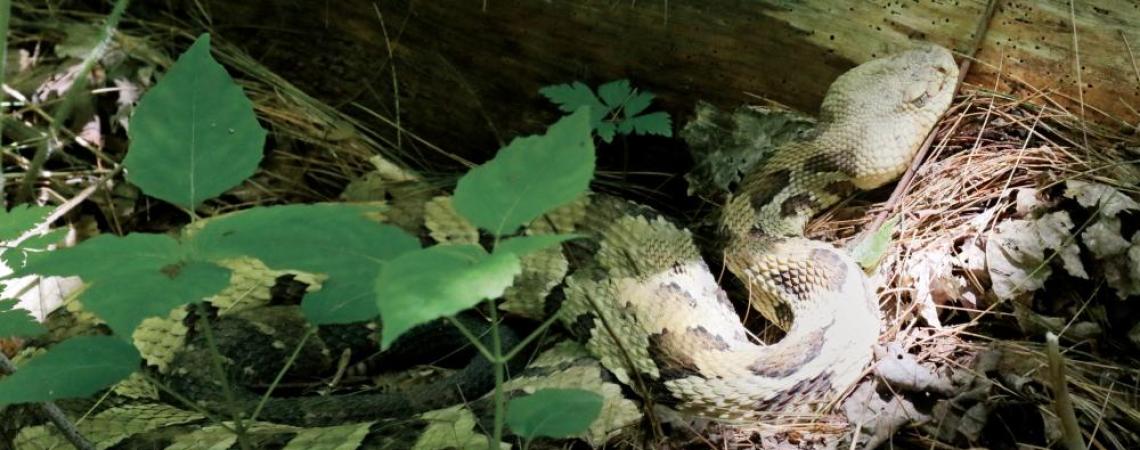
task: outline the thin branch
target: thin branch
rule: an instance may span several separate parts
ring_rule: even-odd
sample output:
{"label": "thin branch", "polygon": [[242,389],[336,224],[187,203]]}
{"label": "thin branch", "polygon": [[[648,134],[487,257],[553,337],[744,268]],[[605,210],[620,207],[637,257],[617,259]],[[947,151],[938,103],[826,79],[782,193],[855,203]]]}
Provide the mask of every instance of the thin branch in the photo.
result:
{"label": "thin branch", "polygon": [[[81,435],[75,425],[63,412],[57,405],[50,401],[39,402],[40,409],[55,426],[73,446],[80,450],[95,450],[95,447]],[[18,368],[0,351],[0,373],[14,374]]]}

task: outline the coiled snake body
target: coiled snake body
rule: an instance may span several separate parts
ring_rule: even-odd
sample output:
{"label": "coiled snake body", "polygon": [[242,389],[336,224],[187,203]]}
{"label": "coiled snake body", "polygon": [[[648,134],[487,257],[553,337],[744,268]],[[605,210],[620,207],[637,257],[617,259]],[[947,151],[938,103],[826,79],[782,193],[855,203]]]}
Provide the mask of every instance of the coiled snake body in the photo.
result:
{"label": "coiled snake body", "polygon": [[725,253],[726,266],[749,287],[751,305],[787,332],[784,338],[771,346],[752,343],[730,302],[701,258],[688,232],[658,218],[629,215],[613,218],[603,231],[597,258],[603,275],[574,275],[569,281],[565,315],[569,327],[585,335],[588,349],[624,383],[633,385],[635,376],[648,385],[657,399],[687,414],[726,419],[752,418],[764,414],[800,414],[812,411],[858,380],[871,358],[871,348],[881,330],[877,296],[866,275],[848,254],[829,244],[801,237],[810,217],[858,189],[872,189],[895,179],[906,169],[919,146],[951,101],[958,72],[949,50],[929,46],[874,60],[852,69],[834,82],[822,103],[818,128],[809,139],[779,148],[762,168],[749,174],[721,212],[721,223],[729,238]]}

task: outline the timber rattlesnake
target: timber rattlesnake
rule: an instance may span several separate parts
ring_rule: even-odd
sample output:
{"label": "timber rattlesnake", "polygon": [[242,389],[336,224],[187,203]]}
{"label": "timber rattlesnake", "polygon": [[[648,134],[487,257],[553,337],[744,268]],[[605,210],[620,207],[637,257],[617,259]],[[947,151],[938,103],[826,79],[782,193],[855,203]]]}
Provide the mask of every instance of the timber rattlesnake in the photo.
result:
{"label": "timber rattlesnake", "polygon": [[931,45],[868,62],[842,75],[831,85],[822,104],[818,126],[809,139],[781,146],[759,170],[749,173],[721,213],[721,225],[729,236],[725,257],[728,268],[749,287],[751,305],[787,332],[784,338],[771,346],[752,343],[726,296],[700,256],[689,234],[660,218],[618,217],[603,232],[597,259],[606,273],[595,281],[572,275],[565,318],[587,334],[587,348],[625,384],[633,377],[618,348],[630,350],[633,368],[656,389],[655,397],[685,413],[723,419],[755,417],[764,413],[790,414],[809,413],[860,378],[879,334],[879,311],[876,291],[853,258],[829,244],[800,237],[810,217],[859,189],[873,189],[894,180],[905,171],[919,146],[951,102],[959,72],[949,51]]}
{"label": "timber rattlesnake", "polygon": [[[585,352],[563,346],[549,352],[569,357],[569,363],[541,356],[507,388],[525,389],[531,386],[604,388],[616,397],[620,389],[607,381],[572,381],[568,387],[547,374],[573,371],[598,375],[602,366],[619,381],[684,414],[722,419],[742,419],[811,413],[859,379],[868,362],[881,325],[876,294],[865,274],[847,253],[825,243],[801,237],[809,218],[859,189],[871,189],[890,182],[905,170],[919,145],[951,102],[958,70],[949,51],[930,45],[866,63],[843,75],[831,85],[821,107],[818,126],[808,139],[779,147],[761,168],[749,173],[722,210],[720,223],[727,237],[725,265],[748,286],[751,305],[787,333],[783,339],[772,345],[753,344],[727,296],[701,258],[689,231],[678,227],[652,212],[606,196],[595,196],[579,226],[596,237],[592,262],[566,278],[559,317],[595,360],[584,362]],[[335,397],[317,401],[340,412],[333,421],[326,415],[297,414],[297,424],[318,416],[324,424],[370,419],[367,402],[348,407]],[[627,400],[607,400],[608,423],[590,432],[594,444],[604,440],[611,426],[628,425],[637,419],[628,412],[636,407]],[[422,414],[421,427],[443,417],[475,423],[455,407]],[[270,405],[267,416],[278,419],[290,417],[290,402]],[[465,444],[427,443],[421,437],[416,448],[441,448]],[[550,304],[512,307],[540,313]],[[485,441],[466,435],[454,438],[468,443]],[[322,406],[309,402],[304,408],[314,412]],[[429,401],[427,409],[440,406]]]}

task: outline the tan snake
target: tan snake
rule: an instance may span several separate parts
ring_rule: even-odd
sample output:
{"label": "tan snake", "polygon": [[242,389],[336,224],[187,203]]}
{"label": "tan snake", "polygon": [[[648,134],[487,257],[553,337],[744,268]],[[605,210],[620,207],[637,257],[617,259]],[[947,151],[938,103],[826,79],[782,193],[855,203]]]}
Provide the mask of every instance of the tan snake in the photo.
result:
{"label": "tan snake", "polygon": [[822,104],[817,128],[809,139],[780,147],[763,167],[749,174],[722,211],[721,226],[729,237],[725,253],[726,266],[748,286],[750,304],[787,333],[782,340],[768,346],[751,341],[726,295],[699,254],[689,232],[657,216],[597,214],[604,224],[597,259],[602,271],[571,276],[564,308],[567,325],[585,336],[588,350],[623,382],[632,385],[638,376],[656,399],[686,414],[726,419],[744,419],[766,414],[800,414],[814,411],[860,378],[880,332],[880,312],[875,288],[857,263],[845,252],[829,244],[801,237],[809,218],[859,189],[873,189],[894,180],[906,169],[922,141],[951,102],[958,70],[948,49],[928,46],[864,63],[839,77],[830,87]]}

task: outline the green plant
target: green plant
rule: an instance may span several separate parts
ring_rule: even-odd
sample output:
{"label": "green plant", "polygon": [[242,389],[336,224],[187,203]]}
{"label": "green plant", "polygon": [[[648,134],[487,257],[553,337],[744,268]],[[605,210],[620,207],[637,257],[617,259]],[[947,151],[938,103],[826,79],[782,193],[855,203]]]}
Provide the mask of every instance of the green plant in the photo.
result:
{"label": "green plant", "polygon": [[628,80],[617,80],[599,86],[596,95],[584,84],[580,82],[543,87],[539,92],[556,104],[565,112],[572,112],[586,105],[591,111],[591,126],[606,143],[611,142],[615,134],[627,135],[631,134],[673,136],[670,116],[664,112],[641,114],[651,103],[654,94],[632,88]]}
{"label": "green plant", "polygon": [[[579,237],[575,235],[518,235],[518,229],[547,211],[578,198],[588,187],[594,172],[593,129],[607,141],[616,132],[669,133],[669,119],[664,113],[635,116],[646,108],[653,95],[634,91],[623,80],[599,88],[604,104],[574,105],[581,93],[562,97],[561,108],[571,113],[550,127],[546,134],[515,139],[490,161],[461,177],[454,192],[454,207],[467,220],[495,237],[490,250],[474,244],[420,247],[417,239],[392,225],[378,224],[366,216],[376,208],[344,204],[291,205],[255,208],[213,219],[178,237],[160,234],[101,235],[70,248],[45,253],[42,248],[60,238],[58,233],[32,237],[7,248],[2,258],[18,269],[9,278],[27,275],[78,275],[87,285],[78,300],[108,325],[113,335],[69,339],[51,347],[0,381],[0,405],[89,396],[137,372],[141,358],[130,337],[142,320],[215,294],[228,284],[231,271],[217,262],[234,257],[254,257],[274,269],[321,273],[336,281],[303,299],[302,311],[314,325],[356,322],[381,317],[384,327],[380,343],[386,347],[407,329],[440,317],[447,317],[501,296],[520,271],[520,256]],[[195,207],[244,181],[257,168],[266,133],[257,122],[250,102],[209,51],[209,35],[202,35],[142,99],[130,123],[131,146],[124,162],[128,180],[150,195],[180,206],[196,221]],[[495,426],[491,438],[500,443],[505,421],[523,438],[572,435],[583,431],[597,416],[601,399],[587,391],[543,391],[511,401],[509,415],[502,390],[505,363],[518,354],[524,345],[555,321],[553,317],[515,348],[503,349],[493,326],[492,345],[484,346],[467,331],[473,343],[495,366]],[[0,216],[0,240],[11,240],[46,218],[48,208],[23,208]],[[44,331],[25,312],[11,309],[14,301],[0,301],[0,336],[31,336]],[[536,408],[567,403],[562,426],[553,426]],[[238,442],[243,444],[241,416],[234,415]],[[497,322],[497,307],[485,308]]]}

